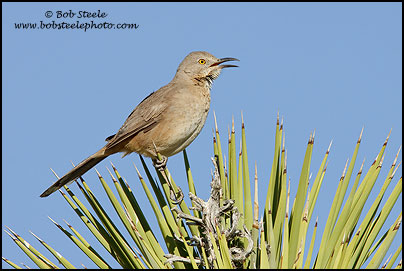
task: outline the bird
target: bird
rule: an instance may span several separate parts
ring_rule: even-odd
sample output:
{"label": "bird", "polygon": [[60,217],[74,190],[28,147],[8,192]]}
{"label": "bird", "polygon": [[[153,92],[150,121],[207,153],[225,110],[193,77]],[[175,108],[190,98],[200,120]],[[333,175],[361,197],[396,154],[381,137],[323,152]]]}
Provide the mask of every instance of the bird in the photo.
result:
{"label": "bird", "polygon": [[[110,155],[121,152],[125,156],[134,152],[151,158],[155,167],[165,166],[168,158],[185,149],[198,136],[204,125],[209,111],[211,97],[210,93],[213,81],[219,76],[223,68],[238,67],[237,65],[223,63],[240,60],[231,57],[217,58],[206,51],[195,51],[188,54],[179,65],[174,77],[168,84],[153,92],[141,101],[131,113],[116,134],[106,138],[107,144],[98,151],[81,162],[65,175],[59,179],[41,194],[40,197],[47,197],[65,185],[69,184],[84,174],[100,162]],[[157,159],[157,152],[161,155],[162,159]]]}

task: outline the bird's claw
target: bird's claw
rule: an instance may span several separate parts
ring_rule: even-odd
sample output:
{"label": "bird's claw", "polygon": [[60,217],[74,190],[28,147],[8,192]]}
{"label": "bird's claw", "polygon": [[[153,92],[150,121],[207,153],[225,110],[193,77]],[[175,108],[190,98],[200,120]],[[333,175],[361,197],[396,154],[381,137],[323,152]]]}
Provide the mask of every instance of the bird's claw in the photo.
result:
{"label": "bird's claw", "polygon": [[163,155],[161,160],[156,159],[158,158],[152,159],[153,165],[156,169],[162,171],[160,170],[164,170],[166,166],[168,160],[167,157],[164,156]]}
{"label": "bird's claw", "polygon": [[178,191],[176,196],[174,192],[171,188],[170,191],[170,199],[171,199],[173,204],[177,205],[181,203],[184,197],[184,195],[181,189],[178,186]]}

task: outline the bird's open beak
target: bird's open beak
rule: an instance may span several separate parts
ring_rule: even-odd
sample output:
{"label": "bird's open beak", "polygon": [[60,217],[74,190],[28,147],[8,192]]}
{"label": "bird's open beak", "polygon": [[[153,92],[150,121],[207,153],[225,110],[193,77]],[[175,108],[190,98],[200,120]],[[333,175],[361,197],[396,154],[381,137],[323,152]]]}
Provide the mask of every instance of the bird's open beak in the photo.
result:
{"label": "bird's open beak", "polygon": [[220,60],[216,62],[211,65],[210,66],[210,67],[217,66],[219,65],[220,68],[237,67],[239,66],[235,65],[221,65],[219,64],[225,63],[223,62],[234,61],[239,61],[238,59],[229,57],[224,58],[218,59]]}

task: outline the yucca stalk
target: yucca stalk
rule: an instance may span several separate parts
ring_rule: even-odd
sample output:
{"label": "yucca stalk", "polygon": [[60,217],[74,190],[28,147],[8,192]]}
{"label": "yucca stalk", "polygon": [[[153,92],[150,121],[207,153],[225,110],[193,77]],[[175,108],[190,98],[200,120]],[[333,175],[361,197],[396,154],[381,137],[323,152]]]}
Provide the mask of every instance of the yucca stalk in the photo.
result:
{"label": "yucca stalk", "polygon": [[[227,143],[222,145],[215,115],[215,124],[213,143],[213,169],[210,198],[203,200],[197,196],[198,185],[194,183],[189,159],[184,149],[183,157],[192,207],[188,207],[182,199],[182,191],[171,176],[168,168],[155,171],[157,178],[153,176],[142,157],[140,157],[144,174],[134,165],[139,181],[126,182],[114,165],[109,173],[111,181],[107,181],[97,172],[101,184],[121,223],[112,220],[101,203],[101,195],[95,195],[83,178],[76,182],[86,204],[65,185],[66,193],[60,190],[62,196],[88,229],[105,250],[97,252],[89,242],[90,238],[66,222],[68,229],[51,220],[98,268],[110,268],[111,264],[103,256],[107,252],[123,268],[336,268],[392,268],[401,252],[401,245],[382,263],[401,224],[402,214],[398,214],[395,221],[383,235],[379,234],[402,191],[402,177],[395,181],[394,177],[401,163],[397,163],[400,148],[375,199],[369,199],[384,162],[384,154],[390,133],[370,168],[363,175],[364,160],[350,190],[348,189],[361,142],[362,130],[352,155],[343,168],[323,232],[318,251],[314,251],[315,240],[319,238],[317,234],[318,223],[317,218],[312,234],[308,234],[313,212],[326,172],[331,145],[327,149],[313,181],[310,175],[315,134],[310,134],[300,174],[296,196],[292,199],[290,193],[291,182],[287,172],[287,153],[283,123],[277,118],[275,134],[275,149],[272,164],[266,167],[271,170],[266,199],[260,203],[258,196],[259,187],[264,188],[255,164],[253,192],[251,191],[245,125],[242,119],[240,148],[237,152],[233,117]],[[38,268],[59,268],[58,262],[65,268],[76,268],[69,261],[58,253],[51,245],[32,233],[37,240],[50,252],[56,263],[29,244],[9,227],[7,232],[12,239]],[[138,202],[133,193],[133,186],[141,186],[149,202]],[[159,224],[153,227],[149,221],[152,215],[143,213],[142,207],[149,203]],[[14,268],[22,267],[3,257],[4,261]],[[386,192],[391,182],[396,184],[388,196]],[[124,239],[123,231],[127,231],[132,241]],[[370,209],[364,209],[366,201],[372,201]],[[162,237],[163,243],[157,241],[157,235]],[[115,188],[115,193],[110,186],[111,182]],[[382,204],[382,198],[388,199]],[[401,268],[401,261],[396,267]]]}

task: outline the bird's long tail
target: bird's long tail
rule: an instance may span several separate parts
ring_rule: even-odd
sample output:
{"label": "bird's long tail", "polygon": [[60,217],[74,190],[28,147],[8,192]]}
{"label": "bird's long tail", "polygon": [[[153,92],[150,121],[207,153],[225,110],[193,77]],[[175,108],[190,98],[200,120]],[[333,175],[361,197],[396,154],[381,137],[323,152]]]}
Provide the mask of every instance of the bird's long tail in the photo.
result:
{"label": "bird's long tail", "polygon": [[84,160],[76,166],[69,172],[57,181],[39,196],[42,197],[46,197],[48,196],[59,189],[63,186],[71,182],[77,178],[81,176],[88,171],[97,164],[107,157],[108,155],[105,154],[105,147],[100,150],[86,159]]}

